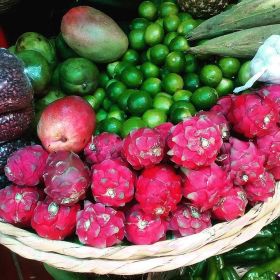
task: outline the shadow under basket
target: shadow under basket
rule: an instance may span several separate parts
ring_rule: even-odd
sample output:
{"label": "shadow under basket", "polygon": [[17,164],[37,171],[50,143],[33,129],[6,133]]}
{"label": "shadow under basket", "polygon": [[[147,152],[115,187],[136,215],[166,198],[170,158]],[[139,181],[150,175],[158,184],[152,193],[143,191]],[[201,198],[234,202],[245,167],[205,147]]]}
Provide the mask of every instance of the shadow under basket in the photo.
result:
{"label": "shadow under basket", "polygon": [[118,246],[102,249],[81,245],[65,241],[55,241],[42,238],[35,234],[23,229],[18,228],[6,223],[0,222],[0,243],[21,256],[25,258],[44,262],[57,268],[69,271],[84,273],[127,275],[143,274],[153,272],[163,272],[194,264],[206,259],[212,256],[222,254],[247,241],[252,238],[265,226],[280,216],[280,185],[279,181],[276,185],[275,195],[264,203],[259,204],[255,206],[243,216],[233,221],[220,223],[197,234],[176,239],[171,240],[161,241],[151,245],[140,245]]}

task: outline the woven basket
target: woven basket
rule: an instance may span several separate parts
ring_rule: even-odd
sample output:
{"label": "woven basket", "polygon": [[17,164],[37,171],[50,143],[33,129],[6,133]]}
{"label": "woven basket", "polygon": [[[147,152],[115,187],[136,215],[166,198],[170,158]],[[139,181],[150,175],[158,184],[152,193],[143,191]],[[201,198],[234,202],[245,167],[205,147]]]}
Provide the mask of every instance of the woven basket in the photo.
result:
{"label": "woven basket", "polygon": [[0,14],[7,12],[7,11],[15,5],[16,5],[19,0],[0,0]]}
{"label": "woven basket", "polygon": [[221,254],[228,251],[252,238],[265,226],[280,216],[280,183],[277,183],[275,195],[266,202],[255,206],[250,211],[240,218],[230,222],[220,223],[197,234],[172,240],[161,241],[151,245],[114,246],[110,248],[100,249],[95,248],[64,241],[54,241],[38,237],[37,235],[30,232],[5,223],[0,222],[0,243],[21,256],[26,258],[44,262],[57,268],[75,272],[103,274],[133,275],[154,272],[162,272],[194,264],[215,255]]}

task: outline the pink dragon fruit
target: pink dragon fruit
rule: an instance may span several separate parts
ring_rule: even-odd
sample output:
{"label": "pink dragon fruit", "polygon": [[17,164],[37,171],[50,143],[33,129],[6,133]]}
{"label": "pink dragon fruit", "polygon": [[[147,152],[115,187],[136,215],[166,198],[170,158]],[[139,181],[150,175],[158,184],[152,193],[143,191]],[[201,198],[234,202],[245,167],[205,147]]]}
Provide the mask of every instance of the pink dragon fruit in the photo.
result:
{"label": "pink dragon fruit", "polygon": [[221,135],[223,139],[228,139],[230,135],[230,131],[229,124],[227,120],[222,112],[208,111],[201,111],[196,114],[196,116],[207,118],[219,127],[220,131],[221,131]]}
{"label": "pink dragon fruit", "polygon": [[192,117],[178,124],[172,128],[171,133],[167,141],[167,143],[170,149],[167,154],[171,156],[172,161],[180,166],[187,168],[193,169],[201,167],[210,165],[214,162],[221,147],[223,142],[222,141],[221,132],[218,126],[211,121],[207,118],[201,117]]}
{"label": "pink dragon fruit", "polygon": [[37,206],[34,211],[34,214],[32,218],[31,223],[32,228],[36,231],[39,236],[49,239],[54,240],[62,240],[69,236],[74,232],[76,224],[76,216],[80,208],[79,203],[71,206],[58,205],[49,198],[47,198],[43,201],[38,202]]}
{"label": "pink dragon fruit", "polygon": [[45,168],[47,159],[49,154],[39,145],[33,145],[31,146],[27,146],[16,151],[8,158],[7,164],[4,169],[6,175],[10,181],[18,185],[25,186],[35,186],[39,184],[42,178],[43,172]]}
{"label": "pink dragon fruit", "polygon": [[272,174],[268,172],[264,172],[264,173],[258,176],[257,180],[252,183],[249,183],[245,185],[245,191],[250,204],[254,205],[260,202],[264,202],[269,198],[273,196],[275,192],[275,182],[274,178]]}
{"label": "pink dragon fruit", "polygon": [[254,182],[258,177],[260,175],[264,172],[264,163],[265,159],[264,155],[260,153],[254,143],[242,141],[235,138],[231,137],[229,141],[231,146],[229,153],[229,159],[230,165],[226,165],[225,168],[229,171],[231,176],[234,181],[234,184],[240,186],[250,183]]}
{"label": "pink dragon fruit", "polygon": [[233,95],[228,95],[219,99],[216,105],[215,105],[209,110],[212,112],[222,113],[227,119],[229,113],[231,109],[232,103],[233,105],[233,99],[236,97]]}
{"label": "pink dragon fruit", "polygon": [[246,207],[248,203],[247,199],[246,194],[242,188],[238,187],[231,188],[224,196],[220,198],[219,202],[214,206],[212,210],[213,214],[216,219],[221,220],[230,221],[235,219],[244,215]]}
{"label": "pink dragon fruit", "polygon": [[280,167],[276,166],[278,167],[275,167],[269,170],[270,173],[274,176],[275,180],[280,180]]}
{"label": "pink dragon fruit", "polygon": [[22,227],[29,227],[30,225],[34,210],[39,200],[43,198],[43,192],[36,187],[20,187],[15,185],[11,185],[0,190],[0,218],[6,222]]}
{"label": "pink dragon fruit", "polygon": [[230,111],[228,115],[228,118],[233,127],[236,132],[240,133],[248,138],[260,137],[269,134],[270,130],[274,128],[279,120],[279,116],[276,108],[276,104],[269,99],[265,97],[261,97],[256,94],[246,94],[244,95],[240,95],[233,99],[233,103]]}
{"label": "pink dragon fruit", "polygon": [[179,176],[171,166],[165,165],[158,165],[145,169],[139,177],[136,184],[136,191],[135,198],[139,203],[141,208],[144,212],[148,214],[155,215],[168,216],[169,212],[175,210],[177,204],[181,201],[182,195],[181,177]]}
{"label": "pink dragon fruit", "polygon": [[211,227],[211,216],[209,211],[201,213],[199,209],[194,206],[190,204],[183,204],[178,206],[176,210],[171,214],[169,225],[170,230],[174,231],[176,237],[187,236],[198,233],[207,228]]}
{"label": "pink dragon fruit", "polygon": [[156,242],[165,238],[168,225],[166,221],[159,216],[150,215],[145,213],[140,207],[140,205],[135,204],[130,210],[127,214],[125,225],[125,233],[126,237],[131,243],[139,245],[147,245],[152,244]]}
{"label": "pink dragon fruit", "polygon": [[93,195],[96,201],[102,203],[107,206],[119,207],[132,200],[134,195],[134,186],[136,177],[132,171],[127,167],[123,165],[121,161],[108,159],[100,163],[93,166],[92,183],[91,187]]}
{"label": "pink dragon fruit", "polygon": [[171,128],[173,127],[173,124],[169,122],[165,122],[165,123],[159,125],[154,128],[154,130],[158,132],[161,136],[163,140],[164,139],[166,141],[168,137],[171,132]]}
{"label": "pink dragon fruit", "polygon": [[135,130],[128,135],[124,140],[122,151],[122,155],[125,160],[136,170],[138,170],[142,168],[147,167],[160,163],[164,156],[164,149],[165,143],[160,134],[153,129],[145,128],[142,128]]}
{"label": "pink dragon fruit", "polygon": [[205,211],[210,209],[219,201],[220,197],[232,187],[232,184],[228,177],[227,172],[214,163],[209,166],[201,168],[197,170],[191,170],[187,169],[182,171],[186,174],[183,186],[183,193],[184,197],[191,201],[192,204],[197,207],[202,211]]}
{"label": "pink dragon fruit", "polygon": [[48,158],[46,167],[43,175],[45,186],[44,190],[47,195],[53,199],[57,204],[70,206],[75,204],[80,200],[85,198],[85,194],[90,184],[90,173],[89,169],[82,161],[76,153],[65,151],[59,151],[50,154]]}
{"label": "pink dragon fruit", "polygon": [[84,153],[87,161],[91,164],[99,163],[107,159],[114,159],[120,157],[121,153],[122,144],[122,140],[118,135],[106,132],[104,132],[99,135],[95,136],[92,137],[90,142],[87,145],[84,150]]}
{"label": "pink dragon fruit", "polygon": [[280,85],[266,85],[258,91],[258,94],[266,97],[272,101],[277,104],[277,109],[279,114],[280,112]]}
{"label": "pink dragon fruit", "polygon": [[86,200],[84,204],[84,209],[78,212],[77,217],[77,222],[76,233],[81,243],[89,245],[94,247],[101,248],[109,247],[119,243],[123,240],[124,236],[124,220],[125,218],[123,212],[117,211],[110,207],[106,207],[100,203],[94,204]]}
{"label": "pink dragon fruit", "polygon": [[280,133],[279,129],[274,129],[270,134],[257,139],[257,146],[260,152],[264,154],[266,158],[266,160],[265,167],[269,170],[279,167],[280,167]]}

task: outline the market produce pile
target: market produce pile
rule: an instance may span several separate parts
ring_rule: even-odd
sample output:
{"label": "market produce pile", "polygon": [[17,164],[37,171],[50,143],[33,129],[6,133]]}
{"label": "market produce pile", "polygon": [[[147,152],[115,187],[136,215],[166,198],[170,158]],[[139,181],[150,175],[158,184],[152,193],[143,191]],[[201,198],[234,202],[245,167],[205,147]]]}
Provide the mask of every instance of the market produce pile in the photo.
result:
{"label": "market produce pile", "polygon": [[[0,219],[19,227],[34,230],[39,236],[54,240],[72,240],[77,237],[79,243],[99,248],[105,248],[120,244],[148,245],[166,239],[192,235],[223,221],[231,221],[242,216],[256,204],[265,202],[274,195],[276,183],[280,178],[280,85],[259,84],[240,95],[231,94],[235,87],[244,85],[251,76],[252,65],[248,59],[260,43],[258,38],[268,38],[276,28],[276,24],[266,31],[255,31],[258,35],[255,42],[249,44],[244,55],[218,57],[216,53],[204,51],[216,40],[229,45],[236,32],[206,41],[202,31],[207,22],[199,18],[195,4],[187,1],[164,1],[159,4],[152,1],[143,1],[138,8],[139,18],[132,20],[128,36],[107,14],[87,6],[78,6],[71,9],[64,15],[61,24],[61,33],[55,38],[47,38],[37,32],[25,32],[9,50],[0,48],[0,66],[4,65],[4,71],[0,68],[0,156]],[[248,0],[229,7],[229,1],[221,1],[212,10],[210,2],[205,4],[202,17],[217,14],[227,6],[227,12],[252,1]],[[224,54],[227,50],[222,43],[221,48]],[[197,42],[191,38],[204,39]],[[34,135],[33,140],[25,135]],[[243,34],[250,33],[246,28]]]}

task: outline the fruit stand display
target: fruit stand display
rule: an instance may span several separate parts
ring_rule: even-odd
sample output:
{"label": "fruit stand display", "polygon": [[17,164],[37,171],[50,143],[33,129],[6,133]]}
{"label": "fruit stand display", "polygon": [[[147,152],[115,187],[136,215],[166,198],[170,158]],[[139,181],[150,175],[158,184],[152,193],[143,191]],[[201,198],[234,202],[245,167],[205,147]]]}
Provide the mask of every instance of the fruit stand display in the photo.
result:
{"label": "fruit stand display", "polygon": [[[29,30],[19,35],[9,46],[4,31],[0,30],[0,215],[0,243],[22,256],[44,262],[47,270],[56,279],[106,279],[107,275],[147,275],[147,279],[276,279],[280,269],[279,249],[280,149],[279,110],[280,90],[280,0],[208,1],[174,0],[134,1],[91,1],[75,1],[61,16],[59,32],[52,36]],[[121,8],[136,14],[129,23],[115,21],[109,12]]]}

